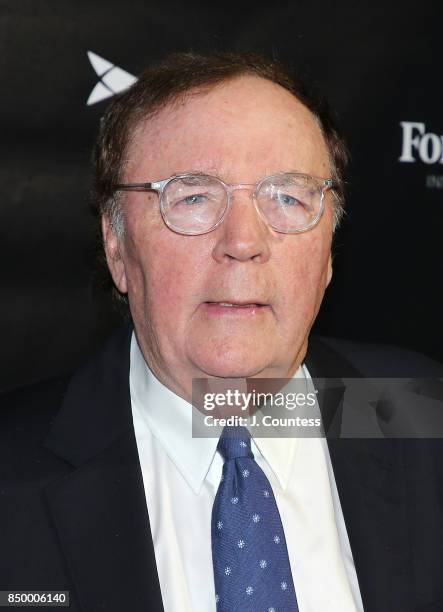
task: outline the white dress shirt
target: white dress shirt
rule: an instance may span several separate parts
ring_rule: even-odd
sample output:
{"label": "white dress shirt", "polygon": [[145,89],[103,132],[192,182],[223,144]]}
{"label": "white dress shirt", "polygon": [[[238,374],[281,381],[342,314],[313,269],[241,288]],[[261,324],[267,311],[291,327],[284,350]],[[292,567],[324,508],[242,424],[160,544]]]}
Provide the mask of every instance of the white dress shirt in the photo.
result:
{"label": "white dress shirt", "polygon": [[[216,612],[211,545],[211,514],[223,467],[223,460],[217,449],[218,438],[192,438],[192,406],[164,386],[148,368],[133,333],[130,357],[130,388],[134,426],[144,485],[161,591],[165,612]],[[318,438],[253,438],[251,446],[255,459],[271,483],[282,520],[299,608],[300,612],[362,612],[363,608],[353,560],[331,464],[326,439]],[[295,376],[310,378],[306,368],[302,366]]]}

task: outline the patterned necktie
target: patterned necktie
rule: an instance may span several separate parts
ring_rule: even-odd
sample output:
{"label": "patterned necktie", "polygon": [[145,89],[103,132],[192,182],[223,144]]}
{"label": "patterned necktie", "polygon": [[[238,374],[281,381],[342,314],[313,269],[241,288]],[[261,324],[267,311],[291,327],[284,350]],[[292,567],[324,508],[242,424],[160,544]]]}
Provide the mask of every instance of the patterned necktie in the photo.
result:
{"label": "patterned necktie", "polygon": [[279,513],[269,480],[253,458],[249,431],[244,427],[225,427],[218,443],[218,449],[225,460],[222,477],[213,506],[211,532],[217,612],[298,612],[298,608],[283,529]]}

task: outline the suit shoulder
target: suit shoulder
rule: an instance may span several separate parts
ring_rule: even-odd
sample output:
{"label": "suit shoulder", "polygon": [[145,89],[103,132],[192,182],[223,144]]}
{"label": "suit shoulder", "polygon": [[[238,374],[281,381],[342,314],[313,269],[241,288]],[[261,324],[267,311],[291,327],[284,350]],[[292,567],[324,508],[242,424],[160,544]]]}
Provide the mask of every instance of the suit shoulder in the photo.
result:
{"label": "suit shoulder", "polygon": [[0,439],[5,445],[7,439],[10,443],[11,437],[17,439],[18,435],[27,438],[38,438],[48,430],[60,407],[71,376],[67,375],[58,378],[36,383],[9,391],[0,393]]}
{"label": "suit shoulder", "polygon": [[443,364],[436,361],[421,353],[392,345],[367,342],[359,342],[338,338],[317,336],[314,341],[319,342],[346,359],[366,377],[443,377]]}
{"label": "suit shoulder", "polygon": [[45,448],[44,442],[61,407],[69,377],[64,377],[32,385],[0,394],[0,484],[4,503],[18,495],[23,496],[31,503],[32,492],[55,477],[65,472],[65,463]]}

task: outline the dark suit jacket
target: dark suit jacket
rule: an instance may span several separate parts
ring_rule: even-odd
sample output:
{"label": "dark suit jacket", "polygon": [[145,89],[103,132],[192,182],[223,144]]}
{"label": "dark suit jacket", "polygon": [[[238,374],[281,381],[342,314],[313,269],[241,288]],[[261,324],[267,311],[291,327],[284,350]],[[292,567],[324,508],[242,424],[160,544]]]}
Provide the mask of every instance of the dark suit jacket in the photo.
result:
{"label": "dark suit jacket", "polygon": [[[133,425],[128,381],[130,328],[124,328],[72,378],[37,385],[5,395],[0,404],[0,590],[70,590],[72,612],[159,612],[163,610],[146,502]],[[328,439],[330,454],[366,612],[443,612],[443,440]],[[312,376],[384,376],[442,376],[441,368],[426,358],[388,348],[370,347],[339,341],[311,340],[306,362]],[[323,395],[320,404],[324,418],[333,424],[340,397],[334,390]]]}

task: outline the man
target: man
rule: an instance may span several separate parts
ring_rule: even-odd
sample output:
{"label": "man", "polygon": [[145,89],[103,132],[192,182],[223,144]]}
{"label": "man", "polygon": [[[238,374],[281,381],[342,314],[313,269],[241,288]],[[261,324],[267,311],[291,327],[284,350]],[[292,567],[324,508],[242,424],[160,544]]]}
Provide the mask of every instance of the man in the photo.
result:
{"label": "man", "polygon": [[[133,326],[122,330],[70,380],[43,384],[4,398],[2,413],[2,554],[0,584],[2,590],[69,590],[71,610],[192,611],[269,610],[402,612],[443,610],[443,591],[439,561],[443,551],[441,498],[443,452],[439,441],[247,438],[245,428],[238,435],[246,454],[230,457],[225,439],[192,437],[191,411],[193,380],[303,379],[320,376],[440,376],[440,367],[423,358],[393,350],[309,340],[309,333],[332,275],[331,241],[343,204],[344,147],[324,107],[307,94],[299,83],[274,63],[249,55],[194,56],[178,54],[143,75],[136,84],[113,103],[103,118],[97,152],[95,202],[100,212],[106,260],[119,298],[128,304]],[[243,476],[251,495],[258,493],[253,481],[262,483],[260,504],[274,502],[249,517],[264,531],[248,531],[252,537],[223,543],[216,530],[243,526],[244,516],[232,514],[247,501],[230,493],[223,508],[223,491]],[[339,401],[328,389],[319,399],[325,430],[334,430]],[[240,557],[262,549],[270,516],[280,530],[268,544],[269,557]]]}

